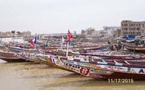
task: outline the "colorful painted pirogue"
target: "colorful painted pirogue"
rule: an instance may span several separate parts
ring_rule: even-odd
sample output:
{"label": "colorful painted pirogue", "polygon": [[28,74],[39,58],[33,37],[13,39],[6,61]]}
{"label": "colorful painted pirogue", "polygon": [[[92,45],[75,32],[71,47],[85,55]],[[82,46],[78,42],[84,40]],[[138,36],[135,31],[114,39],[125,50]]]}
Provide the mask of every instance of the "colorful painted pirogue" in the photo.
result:
{"label": "colorful painted pirogue", "polygon": [[127,43],[123,43],[124,47],[129,50],[139,52],[145,53],[145,45],[138,45]]}
{"label": "colorful painted pirogue", "polygon": [[8,62],[25,62],[25,59],[23,59],[16,56],[18,55],[14,52],[8,52],[0,51],[0,59],[4,60]]}
{"label": "colorful painted pirogue", "polygon": [[104,59],[114,59],[127,60],[141,59],[145,59],[145,56],[142,54],[122,54],[124,53],[117,54],[115,54],[119,52],[110,51],[109,53],[103,53],[105,54],[101,53],[103,54],[97,53],[99,54],[95,53],[80,53],[80,55],[89,56],[96,57],[100,57]]}
{"label": "colorful painted pirogue", "polygon": [[[68,57],[68,58],[60,56],[56,56],[50,55],[52,56],[48,56],[48,60],[45,61],[48,61],[50,65],[51,64],[56,66],[61,69],[66,69],[64,70],[72,71],[79,74],[93,78],[100,79],[119,78],[131,79],[140,80],[145,80],[145,62],[144,60],[140,60],[136,61],[135,59],[133,60],[107,60],[106,62],[104,58],[104,60],[100,58],[96,59],[86,60],[85,59],[81,57],[82,58]],[[119,75],[120,74],[122,75]],[[141,77],[138,77],[139,76]]]}

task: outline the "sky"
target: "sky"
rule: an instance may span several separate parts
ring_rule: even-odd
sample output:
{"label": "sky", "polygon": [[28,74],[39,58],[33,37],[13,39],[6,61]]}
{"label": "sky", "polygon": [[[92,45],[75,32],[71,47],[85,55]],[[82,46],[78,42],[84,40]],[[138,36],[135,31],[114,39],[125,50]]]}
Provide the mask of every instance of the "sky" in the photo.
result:
{"label": "sky", "polygon": [[90,27],[94,28],[97,30],[102,30],[104,25],[105,26],[120,26],[121,21],[124,20],[141,21],[145,21],[145,0],[0,0],[0,31],[13,31],[11,30],[20,31],[30,31],[33,33],[47,34],[58,33],[67,33],[68,29],[72,32],[77,31],[75,32],[80,33],[82,29],[86,29]]}

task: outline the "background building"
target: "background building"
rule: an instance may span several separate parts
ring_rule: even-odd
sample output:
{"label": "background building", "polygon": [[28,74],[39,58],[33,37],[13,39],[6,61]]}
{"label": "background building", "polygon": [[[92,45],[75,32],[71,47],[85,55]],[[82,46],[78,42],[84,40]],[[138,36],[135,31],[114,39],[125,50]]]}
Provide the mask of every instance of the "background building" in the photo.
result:
{"label": "background building", "polygon": [[121,32],[122,36],[132,34],[139,36],[144,36],[145,34],[145,21],[139,21],[141,22],[137,21],[123,20],[121,23]]}
{"label": "background building", "polygon": [[81,34],[86,35],[95,35],[96,34],[96,30],[95,29],[90,27],[90,28],[85,29],[87,30],[83,30],[82,29]]}
{"label": "background building", "polygon": [[121,29],[116,29],[118,30],[113,31],[113,38],[117,38],[117,37],[121,36]]}
{"label": "background building", "polygon": [[121,27],[109,26],[104,26],[103,29],[104,29],[104,33],[107,35],[113,35],[113,31],[115,31],[119,29],[121,29]]}

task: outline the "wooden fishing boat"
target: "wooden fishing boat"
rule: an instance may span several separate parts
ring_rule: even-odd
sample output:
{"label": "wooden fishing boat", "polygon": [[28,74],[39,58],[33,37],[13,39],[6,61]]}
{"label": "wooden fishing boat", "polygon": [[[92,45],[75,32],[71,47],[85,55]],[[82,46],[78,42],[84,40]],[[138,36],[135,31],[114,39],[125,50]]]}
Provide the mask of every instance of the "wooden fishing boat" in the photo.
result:
{"label": "wooden fishing boat", "polygon": [[[95,57],[100,57],[104,59],[115,59],[126,60],[130,60],[141,59],[145,59],[145,55],[141,54],[114,54],[108,53],[102,54],[98,54],[94,53],[96,54],[90,53],[80,53],[80,55],[88,56]],[[118,52],[113,52],[116,53]]]}
{"label": "wooden fishing boat", "polygon": [[131,51],[138,52],[145,53],[145,45],[138,45],[127,43],[123,43],[124,47],[129,50]]}
{"label": "wooden fishing boat", "polygon": [[112,73],[108,75],[104,74],[100,74],[101,77],[102,75],[102,79],[107,79],[105,80],[110,79],[126,79],[141,80],[145,80],[145,61],[144,64],[141,65],[139,64],[134,65],[136,64],[132,65],[134,64],[122,65],[118,66],[120,65],[116,65],[114,66],[110,65],[111,67],[111,70],[109,70],[110,68],[107,67],[107,70],[111,71]]}
{"label": "wooden fishing boat", "polygon": [[[99,68],[95,68],[97,67],[96,65],[94,69],[94,67],[91,67],[95,64],[87,62],[83,62],[77,59],[72,60],[71,61],[69,57],[69,59],[65,57],[51,57],[51,59],[50,59],[52,63],[53,63],[61,69],[68,70],[66,71],[71,71],[81,75],[86,76],[93,78],[99,77],[97,78],[100,79],[100,75],[99,75],[102,71],[102,73],[109,74],[113,72],[110,71],[106,71],[108,70],[101,71],[103,70]],[[95,72],[95,77],[94,75]],[[100,70],[101,72],[99,72]]]}
{"label": "wooden fishing boat", "polygon": [[101,49],[105,47],[107,47],[107,45],[96,45],[92,46],[73,46],[69,47],[69,50],[65,49],[67,48],[60,47],[62,48],[58,47],[57,49],[48,49],[50,50],[45,49],[44,51],[48,54],[53,54],[62,56],[66,56],[67,50],[68,52],[68,56],[72,56],[76,54],[77,54],[81,53],[78,51],[83,50],[96,50]]}
{"label": "wooden fishing boat", "polygon": [[63,62],[56,57],[57,56],[54,56],[50,55],[52,56],[48,55],[43,55],[42,57],[38,57],[40,61],[38,62],[41,62],[49,66],[54,67],[65,70],[73,72],[75,72],[71,70],[63,67],[64,66],[64,62]]}
{"label": "wooden fishing boat", "polygon": [[17,55],[11,52],[0,52],[0,59],[1,59],[8,62],[24,62],[27,61],[21,58],[19,58],[16,56]]}
{"label": "wooden fishing boat", "polygon": [[25,62],[27,60],[22,59],[18,58],[20,59],[16,58],[8,58],[0,57],[0,59],[1,59],[8,62]]}
{"label": "wooden fishing boat", "polygon": [[[79,74],[93,78],[100,79],[106,79],[113,78],[113,79],[117,78],[121,78],[129,79],[131,78],[135,80],[145,80],[143,79],[145,75],[145,62],[144,60],[140,60],[140,64],[137,60],[137,63],[136,60],[125,61],[124,59],[124,61],[120,60],[122,62],[116,61],[113,62],[109,61],[103,61],[99,62],[101,61],[95,62],[83,62],[79,60],[70,60],[67,58],[62,57],[58,58],[60,59],[59,61],[62,61],[60,65],[60,62],[56,62],[58,63],[55,65],[59,65],[59,66],[72,71]],[[139,78],[137,77],[142,76]],[[119,75],[120,74],[122,75]]]}
{"label": "wooden fishing boat", "polygon": [[144,74],[140,73],[136,73],[126,72],[121,72],[113,71],[115,72],[111,72],[113,73],[108,75],[104,74],[100,74],[100,76],[103,76],[101,78],[105,80],[113,79],[114,80],[116,79],[125,80],[123,81],[128,80],[126,82],[131,82],[129,80],[132,80],[130,79],[135,80],[145,80],[145,74],[143,73]]}
{"label": "wooden fishing boat", "polygon": [[[117,61],[112,61],[114,62],[110,61],[105,61],[99,62],[98,61],[96,65],[103,71],[106,70],[111,72],[112,73],[106,74],[100,73],[99,75],[101,79],[107,79],[105,80],[110,79],[126,79],[141,80],[145,80],[145,60],[138,60],[140,61],[136,60],[126,60],[124,61],[121,60]],[[98,73],[97,76],[96,78],[98,78]],[[95,77],[95,74],[94,75]]]}

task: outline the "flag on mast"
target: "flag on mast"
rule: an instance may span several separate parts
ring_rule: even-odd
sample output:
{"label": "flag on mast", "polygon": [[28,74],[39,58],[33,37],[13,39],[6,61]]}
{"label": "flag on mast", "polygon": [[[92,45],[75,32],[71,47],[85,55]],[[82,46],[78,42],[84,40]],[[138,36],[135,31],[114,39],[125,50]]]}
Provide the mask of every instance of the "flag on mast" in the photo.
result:
{"label": "flag on mast", "polygon": [[69,30],[68,29],[67,37],[67,41],[65,42],[67,42],[71,41],[73,37]]}
{"label": "flag on mast", "polygon": [[69,43],[71,41],[73,37],[69,30],[68,29],[67,38],[67,42],[66,40],[67,46],[66,57],[68,57],[68,53]]}
{"label": "flag on mast", "polygon": [[32,45],[34,45],[34,41],[32,39],[29,41],[30,45],[34,46]]}
{"label": "flag on mast", "polygon": [[33,46],[35,46],[33,45],[37,43],[37,38],[35,36],[35,39],[32,39],[28,42]]}

